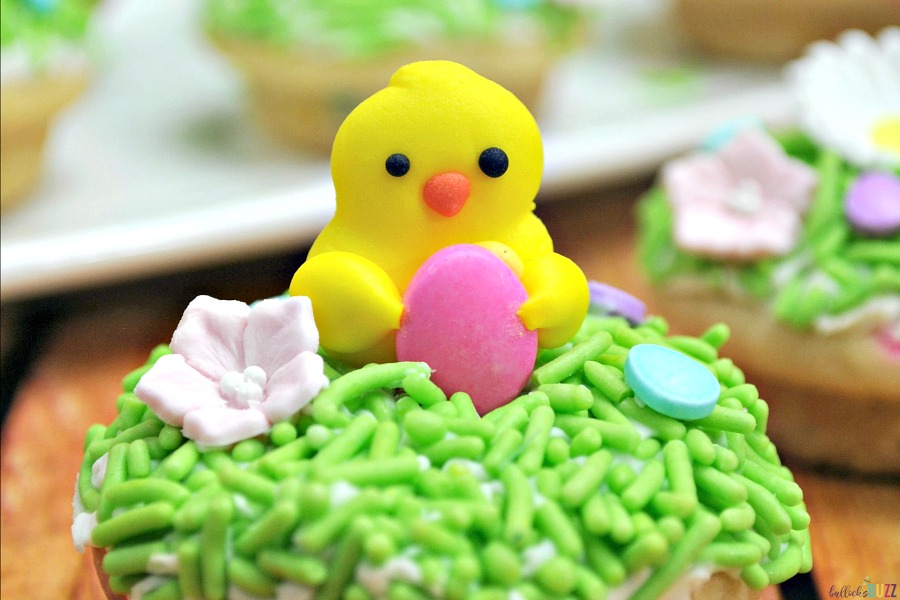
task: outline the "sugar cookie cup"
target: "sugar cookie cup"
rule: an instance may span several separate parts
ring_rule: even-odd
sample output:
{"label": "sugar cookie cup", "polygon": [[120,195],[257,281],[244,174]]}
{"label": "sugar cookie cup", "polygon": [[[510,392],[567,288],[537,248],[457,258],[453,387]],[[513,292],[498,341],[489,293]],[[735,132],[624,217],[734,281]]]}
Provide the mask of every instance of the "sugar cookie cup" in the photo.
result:
{"label": "sugar cookie cup", "polygon": [[25,199],[38,183],[43,172],[46,145],[50,130],[58,115],[81,94],[86,84],[86,76],[71,75],[60,77],[46,77],[0,85],[0,158],[4,166],[0,174],[0,205],[4,211]]}
{"label": "sugar cookie cup", "polygon": [[46,142],[52,126],[62,111],[82,93],[87,81],[88,65],[85,44],[93,2],[86,0],[59,0],[51,2],[32,2],[24,0],[5,0],[1,5],[2,34],[0,38],[0,150],[3,166],[0,176],[0,209],[5,210],[24,200],[34,188],[42,175]]}
{"label": "sugar cookie cup", "polygon": [[351,19],[339,16],[344,6],[326,3],[301,2],[291,13],[278,12],[271,6],[260,10],[251,23],[241,8],[246,2],[207,1],[204,26],[212,43],[243,76],[253,117],[271,137],[290,146],[328,153],[338,127],[353,107],[376,91],[401,65],[422,60],[449,60],[460,63],[505,86],[533,110],[537,110],[548,73],[561,56],[583,43],[589,9],[572,4],[543,0],[515,6],[489,0],[468,2],[464,11],[456,9],[452,1],[370,4]]}
{"label": "sugar cookie cup", "polygon": [[888,26],[900,23],[900,5],[892,0],[793,0],[786,2],[779,0],[676,0],[675,6],[676,22],[691,43],[701,51],[737,59],[780,63],[800,56],[807,45],[819,40],[831,40],[847,29],[858,29],[873,34]]}
{"label": "sugar cookie cup", "polygon": [[330,152],[335,133],[351,109],[379,88],[400,66],[417,60],[446,59],[465,64],[490,79],[501,82],[527,105],[534,107],[538,105],[544,81],[555,59],[544,43],[527,41],[519,44],[501,44],[485,42],[458,45],[433,43],[427,49],[391,52],[381,56],[355,60],[346,60],[333,55],[295,52],[246,40],[215,37],[213,44],[244,75],[252,115],[269,136],[288,146],[310,149],[321,154]]}

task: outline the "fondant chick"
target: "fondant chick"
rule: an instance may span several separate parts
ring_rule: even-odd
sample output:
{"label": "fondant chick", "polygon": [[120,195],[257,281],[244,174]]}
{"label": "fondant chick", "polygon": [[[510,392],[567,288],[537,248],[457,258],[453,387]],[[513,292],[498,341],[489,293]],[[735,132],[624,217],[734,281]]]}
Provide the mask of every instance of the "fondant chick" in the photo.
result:
{"label": "fondant chick", "polygon": [[538,345],[552,348],[566,343],[581,325],[589,304],[586,276],[572,261],[554,252],[551,237],[533,211],[543,167],[543,151],[539,130],[531,114],[512,93],[461,65],[441,60],[407,64],[393,75],[388,86],[361,103],[347,118],[337,133],[330,161],[336,196],[336,213],[312,246],[308,259],[297,271],[290,286],[290,294],[310,296],[323,349],[352,365],[395,360],[394,340],[404,311],[402,295],[419,266],[437,251],[455,244],[478,244],[492,251],[516,273],[529,296],[517,312],[526,329],[538,331]]}

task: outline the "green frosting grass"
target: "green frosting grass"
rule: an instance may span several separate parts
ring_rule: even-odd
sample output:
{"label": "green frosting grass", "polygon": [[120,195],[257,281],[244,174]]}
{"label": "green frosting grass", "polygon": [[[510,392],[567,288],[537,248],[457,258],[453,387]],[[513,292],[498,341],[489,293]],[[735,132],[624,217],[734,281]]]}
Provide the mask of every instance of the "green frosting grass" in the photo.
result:
{"label": "green frosting grass", "polygon": [[[109,550],[102,562],[114,590],[125,593],[154,571],[161,578],[145,598],[225,598],[231,585],[256,598],[274,598],[277,586],[285,582],[314,588],[316,599],[508,598],[513,589],[527,599],[564,598],[599,599],[634,575],[650,572],[632,598],[657,598],[696,563],[736,571],[753,589],[780,582],[812,568],[807,514],[799,488],[766,435],[768,407],[741,371],[718,351],[729,335],[725,325],[714,326],[701,337],[667,336],[667,323],[655,317],[634,328],[621,318],[590,316],[570,345],[541,353],[528,390],[510,403],[480,418],[466,393],[446,397],[428,378],[429,370],[420,363],[381,364],[350,371],[330,364],[331,385],[294,419],[276,424],[270,433],[220,450],[204,450],[156,417],[132,392],[139,378],[167,348],[157,348],[146,365],[125,378],[116,419],[107,427],[96,425],[88,431],[77,493],[86,510],[98,516],[91,543]],[[696,421],[682,421],[659,414],[637,401],[623,378],[623,365],[631,347],[639,343],[663,344],[701,361],[718,379],[722,391],[712,415]],[[106,474],[99,489],[90,483],[93,463],[106,454]]]}
{"label": "green frosting grass", "polygon": [[565,42],[583,10],[565,6],[545,0],[539,0],[527,8],[508,9],[488,0],[380,0],[376,2],[360,2],[356,0],[336,0],[325,2],[314,0],[207,0],[205,11],[206,27],[212,34],[252,39],[287,48],[323,48],[343,55],[363,57],[417,45],[424,41],[466,38],[491,38],[501,35],[509,23],[505,18],[513,14],[526,15],[541,26],[541,33],[560,43]]}
{"label": "green frosting grass", "polygon": [[[794,249],[787,255],[740,264],[723,262],[692,255],[676,247],[672,236],[673,214],[664,189],[658,185],[648,193],[639,205],[639,258],[652,283],[662,285],[670,280],[685,276],[699,278],[714,290],[737,285],[750,296],[770,301],[775,318],[798,328],[807,328],[820,316],[837,315],[856,308],[874,297],[887,294],[900,294],[900,233],[889,238],[873,239],[860,235],[851,228],[843,214],[844,193],[860,172],[830,151],[819,149],[804,135],[792,131],[777,138],[789,155],[807,162],[819,172],[819,184],[812,205],[804,220],[803,231]],[[776,283],[776,273],[788,276]],[[779,269],[790,263],[793,268]]]}
{"label": "green frosting grass", "polygon": [[0,47],[5,49],[15,44],[21,44],[35,61],[39,62],[59,41],[80,42],[85,36],[89,19],[94,3],[90,0],[58,0],[50,4],[47,9],[35,8],[33,3],[22,0],[0,0]]}

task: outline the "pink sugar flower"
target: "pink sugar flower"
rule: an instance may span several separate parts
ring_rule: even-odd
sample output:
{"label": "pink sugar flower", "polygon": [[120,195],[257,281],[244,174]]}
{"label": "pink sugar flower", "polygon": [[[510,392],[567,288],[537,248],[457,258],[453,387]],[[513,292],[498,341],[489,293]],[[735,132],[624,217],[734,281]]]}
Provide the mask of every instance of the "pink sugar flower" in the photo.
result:
{"label": "pink sugar flower", "polygon": [[677,245],[688,252],[713,258],[744,261],[788,253],[794,246],[801,229],[801,218],[810,205],[817,182],[817,173],[803,162],[788,156],[776,142],[761,130],[749,128],[743,130],[715,153],[694,154],[671,162],[663,169],[662,180],[674,211],[674,237]]}
{"label": "pink sugar flower", "polygon": [[318,336],[309,299],[305,297],[264,300],[252,307],[242,302],[218,300],[207,296],[199,296],[188,305],[171,341],[172,354],[161,357],[139,382],[134,392],[166,423],[183,428],[183,435],[205,446],[225,446],[269,431],[274,423],[287,419],[311,401],[328,383],[322,358],[317,355]]}

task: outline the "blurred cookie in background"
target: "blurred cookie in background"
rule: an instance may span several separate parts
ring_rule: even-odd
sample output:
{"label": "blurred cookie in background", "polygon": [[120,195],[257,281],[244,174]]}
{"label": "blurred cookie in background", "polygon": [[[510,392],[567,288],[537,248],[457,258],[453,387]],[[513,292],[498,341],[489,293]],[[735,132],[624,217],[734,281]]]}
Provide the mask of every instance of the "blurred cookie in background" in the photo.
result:
{"label": "blurred cookie in background", "polygon": [[770,130],[749,120],[724,124],[695,151],[664,164],[657,184],[639,204],[639,249],[641,265],[653,288],[649,297],[654,307],[667,317],[674,330],[700,333],[717,321],[728,324],[733,334],[727,350],[769,402],[773,416],[768,432],[785,456],[817,466],[880,474],[900,474],[900,438],[869,435],[874,422],[886,432],[900,429],[900,96],[900,28],[893,27],[873,38],[860,31],[845,32],[834,42],[818,42],[785,69],[787,86],[794,97],[799,128]]}
{"label": "blurred cookie in background", "polygon": [[206,0],[203,25],[213,43],[245,77],[254,117],[274,138],[289,145],[328,154],[339,125],[354,106],[380,88],[400,65],[419,60],[445,59],[460,62],[509,89],[535,112],[546,75],[557,59],[582,43],[592,9],[590,3],[558,0],[418,0],[317,2],[312,0]]}
{"label": "blurred cookie in background", "polygon": [[847,29],[858,29],[873,34],[890,25],[900,24],[900,1],[891,0],[675,0],[675,11],[678,23],[692,44],[699,50],[733,58],[769,62],[781,62],[800,56],[807,45],[818,40],[831,40]]}
{"label": "blurred cookie in background", "polygon": [[94,2],[90,0],[0,0],[0,136],[3,168],[0,172],[0,196],[3,211],[25,199],[38,182],[43,170],[45,146],[51,126],[58,114],[82,93],[88,77],[88,63],[85,42]]}

